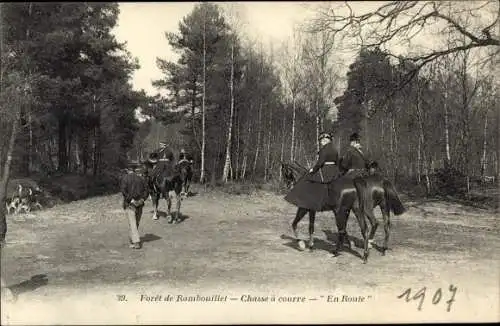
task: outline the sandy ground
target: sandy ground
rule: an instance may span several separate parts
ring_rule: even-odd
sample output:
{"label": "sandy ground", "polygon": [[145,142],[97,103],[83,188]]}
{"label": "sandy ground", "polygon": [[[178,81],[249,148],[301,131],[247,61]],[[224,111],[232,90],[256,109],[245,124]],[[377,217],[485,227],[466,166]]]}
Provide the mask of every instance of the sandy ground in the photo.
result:
{"label": "sandy ground", "polygon": [[[100,197],[79,201],[26,215],[10,215],[7,242],[2,259],[2,271],[8,285],[18,297],[14,303],[2,301],[2,324],[54,324],[159,323],[163,324],[210,323],[340,323],[356,322],[500,321],[499,282],[499,263],[500,235],[497,215],[492,211],[476,209],[438,201],[417,202],[407,199],[404,204],[410,208],[406,214],[392,218],[391,250],[385,257],[373,248],[367,265],[353,252],[344,252],[338,258],[331,255],[336,234],[332,213],[319,213],[316,222],[316,250],[298,251],[289,226],[296,210],[280,196],[264,192],[248,196],[229,195],[218,191],[205,192],[196,188],[198,194],[183,201],[181,210],[186,220],[176,225],[168,224],[166,219],[152,220],[151,201],[147,202],[140,229],[144,242],[143,250],[128,249],[128,226],[121,207],[120,195]],[[359,229],[353,217],[349,221],[350,236],[360,238]],[[302,238],[307,239],[307,216],[299,225]],[[380,226],[375,242],[381,243],[384,231]],[[409,288],[409,296],[397,298]],[[165,211],[166,203],[162,200],[160,209]]]}

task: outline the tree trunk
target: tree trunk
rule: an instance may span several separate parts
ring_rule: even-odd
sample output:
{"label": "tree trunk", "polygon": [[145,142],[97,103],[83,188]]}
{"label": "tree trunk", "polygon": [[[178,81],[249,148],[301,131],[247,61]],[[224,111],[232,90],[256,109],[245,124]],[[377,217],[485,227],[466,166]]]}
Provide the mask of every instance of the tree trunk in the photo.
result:
{"label": "tree trunk", "polygon": [[247,153],[245,153],[243,159],[241,173],[240,179],[243,180],[244,180],[246,175],[247,159],[248,157]]}
{"label": "tree trunk", "polygon": [[204,12],[203,33],[203,80],[202,85],[203,83],[202,102],[202,139],[201,160],[200,183],[203,184],[205,183],[205,158],[206,136],[206,110],[205,106],[206,96],[206,17]]}
{"label": "tree trunk", "polygon": [[417,157],[417,183],[420,184],[421,182],[421,160],[422,162],[421,155],[421,137],[418,137]]}
{"label": "tree trunk", "polygon": [[481,168],[480,173],[481,171],[481,177],[484,177],[486,173],[487,163],[487,137],[488,117],[488,112],[486,112],[485,116],[483,132],[483,147],[482,151],[483,151],[482,155],[481,164]]}
{"label": "tree trunk", "polygon": [[243,159],[241,171],[240,179],[243,180],[245,179],[246,173],[247,163],[248,159],[249,147],[251,130],[252,130],[250,121],[248,121],[248,128],[246,133],[246,137],[245,146],[243,150]]}
{"label": "tree trunk", "polygon": [[75,142],[74,154],[75,160],[75,171],[78,173],[80,171],[81,165],[81,151],[80,146],[81,148],[80,142],[81,144],[81,138],[79,137],[78,136]]}
{"label": "tree trunk", "polygon": [[291,144],[291,148],[290,161],[293,162],[295,161],[295,142],[296,122],[296,104],[295,95],[296,94],[292,95],[292,127]]}
{"label": "tree trunk", "polygon": [[240,123],[241,125],[240,118],[239,114],[240,115],[238,110],[235,110],[235,139],[236,145],[234,158],[234,167],[232,173],[231,172],[232,179],[237,179],[239,175],[240,169],[240,148],[241,136]]}
{"label": "tree trunk", "polygon": [[392,158],[392,164],[394,168],[394,173],[393,182],[396,182],[396,179],[398,174],[399,162],[397,154],[398,152],[398,139],[396,125],[395,121],[396,121],[394,114],[392,114],[391,119],[391,144],[393,141]]}
{"label": "tree trunk", "polygon": [[67,172],[67,162],[68,164],[67,155],[67,141],[66,132],[67,130],[66,125],[67,127],[67,122],[65,117],[61,117],[59,120],[58,130],[59,132],[59,136],[58,141],[59,139],[58,152],[58,170],[61,172]]}
{"label": "tree trunk", "polygon": [[[426,192],[429,196],[431,191],[430,176],[429,178],[430,171],[428,162],[428,158],[426,152],[426,145],[424,129],[424,121],[423,112],[421,111],[420,94],[420,89],[417,89],[417,99],[416,104],[417,120],[419,127],[419,134],[420,142],[422,149],[422,156],[424,167],[425,178],[426,184]],[[392,143],[392,137],[391,140]]]}
{"label": "tree trunk", "polygon": [[31,106],[27,109],[28,121],[29,134],[28,153],[28,176],[33,170],[33,134],[32,119]]}
{"label": "tree trunk", "polygon": [[448,101],[448,85],[445,85],[444,104],[444,111],[445,137],[445,152],[446,150],[445,167],[449,168],[451,164],[450,139],[449,141],[449,122]]}
{"label": "tree trunk", "polygon": [[72,154],[73,140],[73,136],[71,128],[68,123],[66,133],[67,137],[66,146],[67,167],[67,171],[70,172],[74,171],[73,170]]}
{"label": "tree trunk", "polygon": [[321,119],[320,114],[319,104],[319,100],[317,97],[315,101],[316,117],[316,148],[318,153],[320,149],[319,137],[320,133],[320,122]]}
{"label": "tree trunk", "polygon": [[228,133],[226,145],[226,151],[225,164],[224,164],[222,180],[225,183],[228,179],[228,175],[231,168],[231,155],[232,133],[233,126],[234,106],[234,48],[234,40],[231,45],[231,65],[230,88],[230,100],[231,98],[230,107],[230,117],[228,127]]}
{"label": "tree trunk", "polygon": [[88,150],[89,140],[89,131],[86,127],[83,131],[82,142],[82,174],[86,175],[88,170],[88,162],[89,154]]}
{"label": "tree trunk", "polygon": [[267,147],[266,161],[265,168],[265,180],[268,181],[269,179],[270,163],[271,151],[272,123],[273,116],[272,107],[270,107],[269,110],[268,128]]}
{"label": "tree trunk", "polygon": [[93,130],[93,135],[92,139],[93,143],[92,149],[93,147],[92,156],[92,174],[95,176],[97,172],[97,131],[97,127],[94,127]]}
{"label": "tree trunk", "polygon": [[3,242],[7,231],[6,210],[4,203],[7,196],[7,186],[9,181],[10,175],[10,171],[14,149],[14,147],[18,131],[18,127],[20,116],[20,111],[17,107],[18,112],[16,114],[13,122],[7,150],[7,157],[4,163],[3,170],[0,181],[0,203],[2,203],[0,207],[0,227],[1,241]]}
{"label": "tree trunk", "polygon": [[196,104],[196,80],[193,81],[192,98],[191,108],[192,132],[193,138],[197,147],[198,151],[201,151],[201,146],[199,138],[198,140],[198,135],[196,131],[196,120],[195,116]]}
{"label": "tree trunk", "polygon": [[[282,129],[282,137],[281,146],[280,161],[283,162],[284,158],[285,138],[286,117],[286,105],[283,105],[283,110]],[[280,167],[279,172],[280,181],[283,181],[282,169]]]}
{"label": "tree trunk", "polygon": [[256,176],[256,171],[257,165],[260,149],[261,138],[262,128],[261,124],[262,122],[262,100],[259,106],[258,119],[257,127],[258,126],[257,144],[256,145],[255,155],[253,165],[252,173],[252,177],[255,178]]}

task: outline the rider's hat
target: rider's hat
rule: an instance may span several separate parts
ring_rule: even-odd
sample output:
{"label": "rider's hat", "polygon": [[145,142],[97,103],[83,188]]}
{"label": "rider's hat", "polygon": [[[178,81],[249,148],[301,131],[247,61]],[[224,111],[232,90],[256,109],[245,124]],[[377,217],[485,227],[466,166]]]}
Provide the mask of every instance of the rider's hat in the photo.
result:
{"label": "rider's hat", "polygon": [[180,153],[185,153],[185,149],[183,147],[180,151]]}
{"label": "rider's hat", "polygon": [[148,160],[151,163],[157,163],[159,158],[159,154],[155,152],[154,152],[149,155]]}
{"label": "rider's hat", "polygon": [[358,133],[354,132],[356,133],[351,134],[350,139],[349,137],[350,141],[360,141],[360,137]]}
{"label": "rider's hat", "polygon": [[331,134],[326,132],[322,132],[322,134],[321,132],[318,139],[321,140],[325,138],[330,139],[328,140],[332,140],[332,138]]}

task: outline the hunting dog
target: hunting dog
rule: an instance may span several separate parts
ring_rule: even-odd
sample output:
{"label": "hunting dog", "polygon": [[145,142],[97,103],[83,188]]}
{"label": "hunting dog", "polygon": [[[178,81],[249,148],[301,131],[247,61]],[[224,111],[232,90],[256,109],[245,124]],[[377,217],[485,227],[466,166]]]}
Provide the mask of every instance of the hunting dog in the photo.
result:
{"label": "hunting dog", "polygon": [[7,214],[11,214],[11,212],[18,214],[22,211],[25,213],[31,212],[32,208],[42,209],[43,207],[40,203],[39,198],[38,198],[41,192],[40,188],[36,186],[35,191],[30,187],[25,188],[19,183],[17,193],[14,193],[10,199],[6,200],[6,204]]}

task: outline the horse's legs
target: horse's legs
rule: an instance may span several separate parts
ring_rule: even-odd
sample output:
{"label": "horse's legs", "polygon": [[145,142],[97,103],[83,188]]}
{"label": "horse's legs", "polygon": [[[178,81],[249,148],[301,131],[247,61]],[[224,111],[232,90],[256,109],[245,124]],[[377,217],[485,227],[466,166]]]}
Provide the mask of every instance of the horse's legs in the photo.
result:
{"label": "horse's legs", "polygon": [[316,212],[311,210],[309,212],[309,247],[312,251],[313,250],[314,242],[314,228]]}
{"label": "horse's legs", "polygon": [[368,208],[365,208],[365,212],[366,216],[367,217],[370,224],[371,228],[368,238],[368,244],[369,248],[372,248],[372,244],[374,240],[374,236],[379,225],[374,214],[373,206]]}
{"label": "horse's legs", "polygon": [[343,209],[335,210],[333,211],[337,228],[338,234],[336,247],[334,253],[336,257],[342,249],[346,238],[347,238],[347,231],[346,229],[347,225],[347,221],[349,214],[350,210],[345,208],[341,208]]}
{"label": "horse's legs", "polygon": [[308,211],[307,209],[299,207],[297,211],[296,216],[292,223],[292,228],[295,238],[298,240],[297,226],[300,221],[305,215]]}
{"label": "horse's legs", "polygon": [[368,231],[365,217],[362,213],[360,208],[358,204],[357,203],[353,209],[353,210],[358,221],[358,223],[360,227],[364,242],[364,246],[363,263],[366,263],[369,255],[368,238]]}
{"label": "horse's legs", "polygon": [[172,200],[171,196],[171,192],[169,191],[166,196],[165,198],[167,202],[167,216],[171,217],[170,218],[168,223],[172,223],[174,218],[171,212]]}
{"label": "horse's legs", "polygon": [[154,212],[153,216],[153,220],[158,220],[158,206],[160,197],[160,193],[155,193],[157,192],[153,193],[152,192],[151,196]]}
{"label": "horse's legs", "polygon": [[175,191],[176,208],[176,221],[179,222],[180,220],[180,215],[181,199],[181,195],[176,192]]}
{"label": "horse's legs", "polygon": [[183,196],[187,195],[186,194],[186,181],[184,181],[186,180],[182,181],[181,186],[181,191],[180,195]]}
{"label": "horse's legs", "polygon": [[384,224],[384,229],[385,233],[384,242],[382,249],[382,255],[385,255],[386,251],[386,250],[390,249],[388,247],[388,243],[389,241],[391,224],[390,219],[390,212],[386,205],[384,204],[381,208]]}

